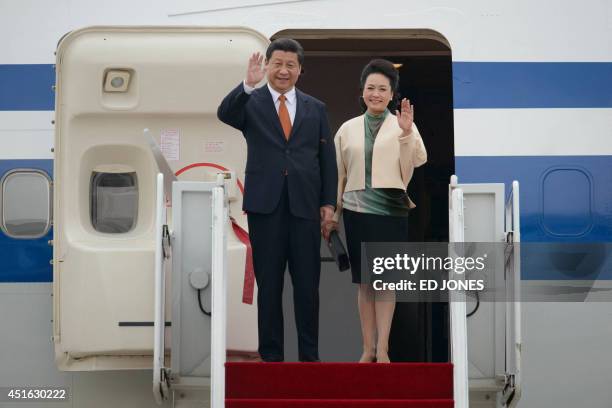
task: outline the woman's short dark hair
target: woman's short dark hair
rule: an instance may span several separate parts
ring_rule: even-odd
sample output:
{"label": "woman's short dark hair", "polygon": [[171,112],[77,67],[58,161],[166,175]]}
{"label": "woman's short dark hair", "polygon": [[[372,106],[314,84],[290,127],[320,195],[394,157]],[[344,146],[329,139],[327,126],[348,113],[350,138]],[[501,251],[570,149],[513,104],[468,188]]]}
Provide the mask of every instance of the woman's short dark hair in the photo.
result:
{"label": "woman's short dark hair", "polygon": [[384,59],[374,59],[367,64],[362,71],[360,79],[360,85],[362,90],[364,89],[366,81],[369,75],[376,73],[382,74],[389,79],[391,90],[394,94],[397,90],[399,82],[399,75],[396,69],[393,64],[389,61]]}
{"label": "woman's short dark hair", "polygon": [[292,52],[297,54],[298,61],[301,66],[304,62],[304,51],[300,43],[295,40],[288,38],[278,38],[271,42],[266,51],[266,60],[269,61],[274,51],[279,50],[279,51]]}
{"label": "woman's short dark hair", "polygon": [[[399,81],[399,74],[393,63],[384,59],[373,59],[363,68],[360,79],[360,89],[363,91],[366,82],[369,75],[377,73],[385,76],[389,81],[393,95],[392,99],[388,105],[389,109],[393,112],[396,106],[399,97],[398,93]],[[366,109],[365,103],[360,97],[360,104],[364,112]]]}

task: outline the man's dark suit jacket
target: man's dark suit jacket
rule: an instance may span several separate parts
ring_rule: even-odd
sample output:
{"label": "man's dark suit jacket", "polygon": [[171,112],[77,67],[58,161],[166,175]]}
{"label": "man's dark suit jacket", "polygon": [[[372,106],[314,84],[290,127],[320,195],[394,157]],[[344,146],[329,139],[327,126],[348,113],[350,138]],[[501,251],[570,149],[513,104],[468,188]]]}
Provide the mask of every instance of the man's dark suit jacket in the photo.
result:
{"label": "man's dark suit jacket", "polygon": [[247,162],[245,172],[245,190],[242,210],[253,213],[268,214],[273,212],[278,204],[285,178],[287,179],[291,214],[308,219],[320,219],[319,208],[325,205],[335,206],[337,193],[337,173],[335,149],[329,126],[324,103],[296,89],[296,112],[289,140],[285,138],[271,94],[267,85],[256,89],[250,94],[245,93],[242,82],[225,97],[218,109],[218,118],[223,122],[241,131],[246,139],[248,150]]}

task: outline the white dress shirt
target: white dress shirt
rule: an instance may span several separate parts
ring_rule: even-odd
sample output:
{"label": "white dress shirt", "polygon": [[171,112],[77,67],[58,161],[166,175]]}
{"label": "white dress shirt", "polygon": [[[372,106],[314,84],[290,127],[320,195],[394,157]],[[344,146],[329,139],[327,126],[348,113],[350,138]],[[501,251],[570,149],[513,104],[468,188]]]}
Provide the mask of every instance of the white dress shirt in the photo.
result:
{"label": "white dress shirt", "polygon": [[[293,88],[284,94],[286,98],[285,103],[289,113],[292,125],[293,125],[295,117],[297,105],[296,96],[296,91],[294,86]],[[275,90],[268,84],[267,85],[269,90],[272,96],[277,113],[279,109],[280,103],[279,97],[281,94]],[[255,88],[248,86],[243,80],[243,85],[245,93],[251,94]]]}

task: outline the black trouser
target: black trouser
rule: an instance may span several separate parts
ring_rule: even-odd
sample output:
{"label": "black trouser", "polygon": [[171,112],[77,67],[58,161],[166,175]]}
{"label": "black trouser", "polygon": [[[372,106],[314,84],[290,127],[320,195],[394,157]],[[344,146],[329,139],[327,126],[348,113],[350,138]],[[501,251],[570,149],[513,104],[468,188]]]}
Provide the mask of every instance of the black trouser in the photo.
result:
{"label": "black trouser", "polygon": [[304,361],[318,360],[319,285],[320,273],[320,221],[294,217],[290,212],[287,182],[284,187],[278,206],[272,214],[248,214],[249,233],[252,247],[254,270],[258,288],[257,302],[258,306],[259,352],[264,361],[283,361],[284,355],[282,297],[285,269],[288,261],[294,292],[295,319],[298,333],[298,342],[299,360]]}

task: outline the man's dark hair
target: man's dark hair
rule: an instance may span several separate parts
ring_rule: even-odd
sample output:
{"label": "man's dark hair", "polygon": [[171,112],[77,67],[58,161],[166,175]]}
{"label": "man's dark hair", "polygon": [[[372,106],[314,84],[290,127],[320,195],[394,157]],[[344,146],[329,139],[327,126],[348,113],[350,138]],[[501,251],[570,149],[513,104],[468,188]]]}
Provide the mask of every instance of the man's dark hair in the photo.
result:
{"label": "man's dark hair", "polygon": [[295,40],[288,38],[278,38],[271,42],[266,51],[266,61],[269,61],[274,51],[282,51],[296,53],[300,65],[303,65],[304,61],[304,51],[300,43]]}
{"label": "man's dark hair", "polygon": [[[398,93],[399,81],[399,74],[393,63],[384,59],[374,59],[367,64],[362,71],[360,79],[360,88],[362,92],[369,75],[376,73],[384,75],[389,80],[391,89],[393,96],[388,105],[389,110],[394,111],[398,104],[399,97]],[[361,96],[359,100],[362,110],[366,111],[366,106]]]}

